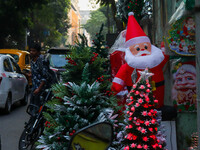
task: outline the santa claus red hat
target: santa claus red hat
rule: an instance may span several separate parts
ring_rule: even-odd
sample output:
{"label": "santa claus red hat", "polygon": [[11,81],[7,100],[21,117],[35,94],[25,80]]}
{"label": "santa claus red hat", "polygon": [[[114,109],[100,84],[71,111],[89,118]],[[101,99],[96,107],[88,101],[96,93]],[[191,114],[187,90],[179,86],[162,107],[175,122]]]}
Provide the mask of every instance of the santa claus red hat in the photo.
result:
{"label": "santa claus red hat", "polygon": [[149,38],[146,35],[136,20],[134,16],[134,13],[133,12],[129,12],[128,17],[129,15],[128,19],[127,30],[126,34],[126,38],[125,47],[130,47],[132,45],[139,43],[147,42],[151,43]]}

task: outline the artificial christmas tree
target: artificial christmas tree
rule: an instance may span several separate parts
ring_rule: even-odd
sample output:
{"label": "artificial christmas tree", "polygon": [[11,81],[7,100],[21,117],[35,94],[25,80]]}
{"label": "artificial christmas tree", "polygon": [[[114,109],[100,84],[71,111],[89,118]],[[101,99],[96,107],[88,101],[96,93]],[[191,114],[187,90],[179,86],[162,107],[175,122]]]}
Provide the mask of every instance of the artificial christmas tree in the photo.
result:
{"label": "artificial christmas tree", "polygon": [[157,136],[158,126],[159,125],[156,116],[157,118],[157,110],[155,109],[158,102],[153,95],[152,90],[152,88],[148,79],[153,74],[148,72],[147,68],[145,71],[140,71],[141,76],[140,77],[138,81],[133,86],[128,96],[126,107],[125,116],[125,122],[126,124],[124,140],[123,139],[124,146],[124,150],[135,150],[139,149],[144,150],[152,150],[154,149],[159,150],[163,150],[164,148],[164,142],[159,140],[158,140]]}
{"label": "artificial christmas tree", "polygon": [[100,54],[94,52],[91,48],[87,46],[87,42],[84,42],[84,38],[82,35],[82,42],[78,42],[76,46],[71,47],[71,54],[68,56],[66,58],[68,62],[66,66],[66,71],[62,74],[64,83],[58,84],[52,87],[54,94],[54,98],[47,103],[48,110],[44,114],[46,120],[44,134],[40,138],[39,143],[37,147],[39,149],[63,150],[67,149],[71,136],[78,130],[92,123],[104,121],[114,122],[115,117],[111,117],[114,111],[107,111],[112,107],[116,109],[118,108],[113,102],[113,98],[108,90],[111,83],[109,80],[110,76],[105,69],[105,64],[106,58],[100,57]]}

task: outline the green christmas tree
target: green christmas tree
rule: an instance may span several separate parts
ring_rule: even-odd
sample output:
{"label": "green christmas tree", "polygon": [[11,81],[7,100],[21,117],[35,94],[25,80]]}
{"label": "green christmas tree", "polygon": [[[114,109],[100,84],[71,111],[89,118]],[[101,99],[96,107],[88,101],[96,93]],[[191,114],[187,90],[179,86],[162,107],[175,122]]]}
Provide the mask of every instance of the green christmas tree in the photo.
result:
{"label": "green christmas tree", "polygon": [[112,117],[113,110],[108,113],[108,109],[112,107],[118,108],[115,105],[113,96],[111,96],[111,92],[107,90],[111,83],[109,80],[110,76],[105,70],[103,66],[107,58],[100,57],[100,54],[93,52],[92,48],[88,47],[86,42],[84,36],[81,36],[82,42],[77,42],[76,46],[71,47],[71,54],[65,58],[69,62],[66,66],[66,71],[62,74],[64,83],[56,84],[52,88],[54,95],[53,99],[46,104],[48,110],[43,114],[46,120],[45,127],[43,134],[40,138],[38,142],[39,142],[37,147],[38,149],[45,148],[53,150],[64,150],[68,148],[68,144],[71,137],[76,131],[94,122],[107,121],[113,122],[113,117]]}
{"label": "green christmas tree", "polygon": [[142,12],[143,10],[144,5],[145,7],[145,2],[148,0],[119,0],[117,4],[118,13],[118,17],[121,18],[122,21],[126,23],[127,23],[128,17],[128,13],[130,12],[134,12],[134,15],[137,21],[141,20],[143,16]]}
{"label": "green christmas tree", "polygon": [[140,72],[141,76],[137,83],[133,85],[133,87],[129,94],[129,95],[126,106],[125,122],[126,122],[125,134],[123,142],[124,146],[123,150],[139,150],[137,149],[145,150],[154,149],[159,150],[163,150],[164,148],[164,143],[157,138],[158,126],[159,126],[156,116],[157,118],[157,110],[155,109],[158,102],[153,95],[152,90],[152,88],[149,82],[148,77],[152,75],[150,72],[149,74],[147,69],[143,71]]}

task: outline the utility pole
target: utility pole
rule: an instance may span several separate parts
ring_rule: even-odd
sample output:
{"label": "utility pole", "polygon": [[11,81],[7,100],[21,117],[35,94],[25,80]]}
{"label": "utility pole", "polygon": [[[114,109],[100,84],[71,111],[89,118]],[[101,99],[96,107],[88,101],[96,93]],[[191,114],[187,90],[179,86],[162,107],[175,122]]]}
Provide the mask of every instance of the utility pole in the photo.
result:
{"label": "utility pole", "polygon": [[196,49],[195,47],[196,51],[196,76],[197,78],[196,77],[197,82],[196,80],[197,92],[197,123],[198,139],[198,150],[200,150],[200,10],[199,12],[200,5],[200,1],[198,0],[196,0],[195,3],[195,22],[196,30],[195,28],[196,36]]}

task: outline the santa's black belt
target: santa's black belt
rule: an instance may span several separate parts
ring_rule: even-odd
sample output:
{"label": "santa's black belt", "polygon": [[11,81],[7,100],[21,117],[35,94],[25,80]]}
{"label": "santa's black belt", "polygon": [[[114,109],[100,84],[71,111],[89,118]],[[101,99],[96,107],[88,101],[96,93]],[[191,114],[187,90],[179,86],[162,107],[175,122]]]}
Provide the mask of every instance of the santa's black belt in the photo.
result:
{"label": "santa's black belt", "polygon": [[157,82],[155,83],[155,87],[164,86],[164,79],[163,81]]}

